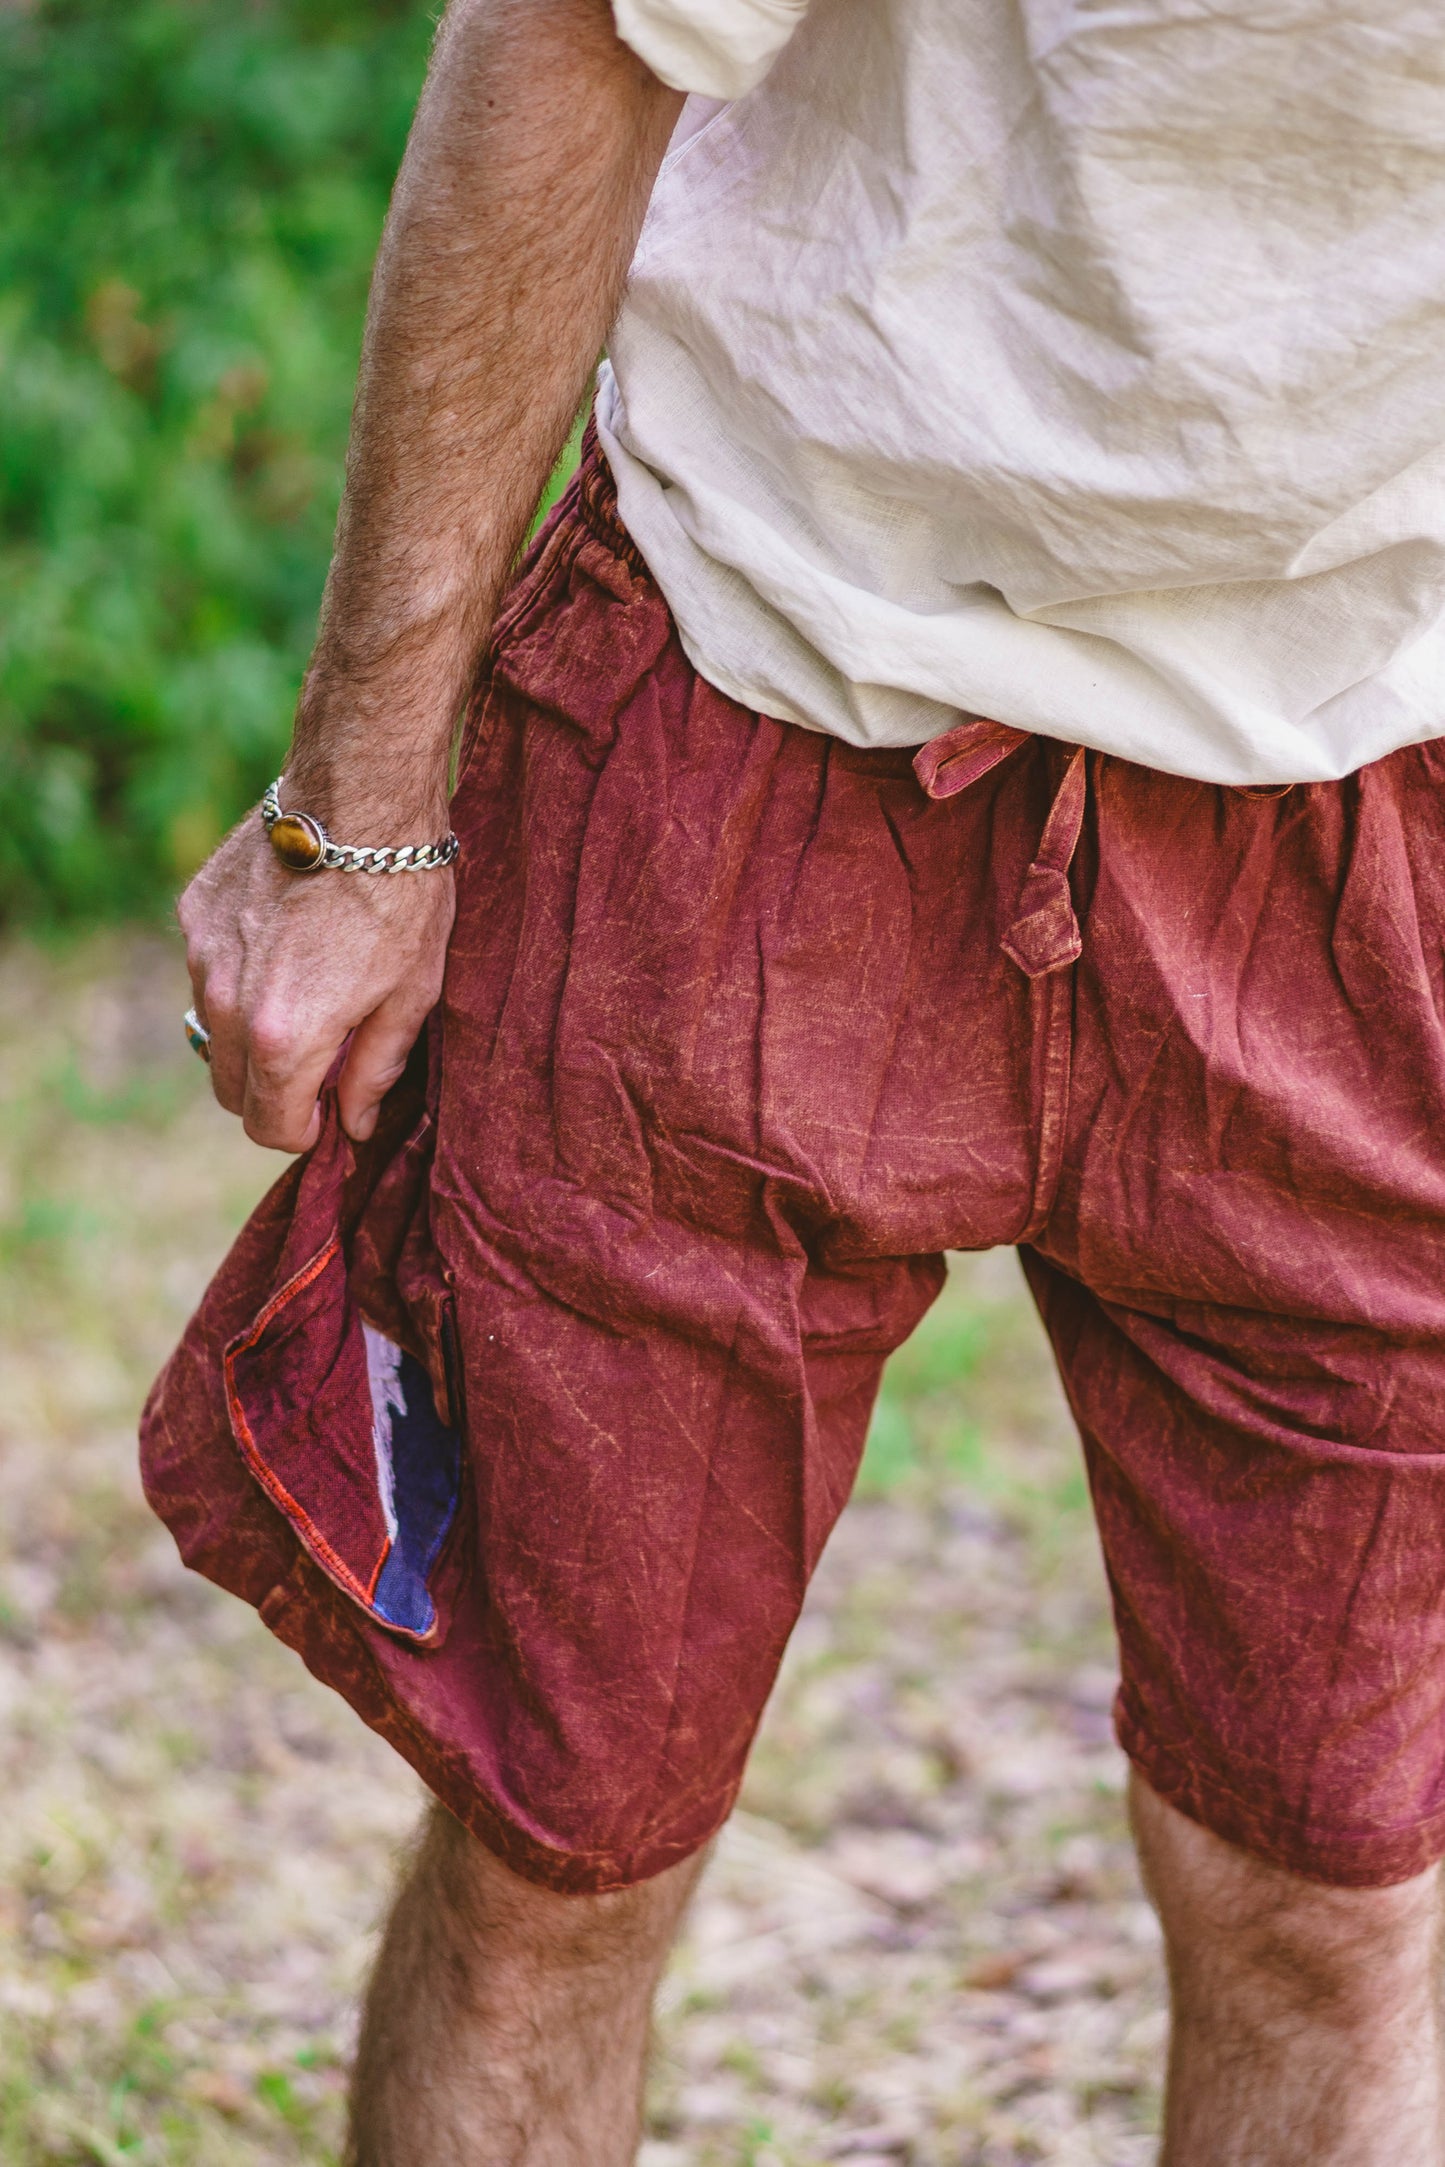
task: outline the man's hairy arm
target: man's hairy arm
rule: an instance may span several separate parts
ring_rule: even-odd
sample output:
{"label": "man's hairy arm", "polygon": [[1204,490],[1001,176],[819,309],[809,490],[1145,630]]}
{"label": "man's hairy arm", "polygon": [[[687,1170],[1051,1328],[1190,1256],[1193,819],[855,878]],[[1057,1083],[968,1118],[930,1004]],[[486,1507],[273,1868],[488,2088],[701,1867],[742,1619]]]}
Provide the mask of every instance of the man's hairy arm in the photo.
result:
{"label": "man's hairy arm", "polygon": [[[428,841],[444,831],[452,733],[505,580],[613,319],[650,190],[681,101],[618,41],[607,0],[453,0],[444,22],[397,185],[373,283],[342,509],[317,642],[299,704],[282,801],[318,814],[340,841],[368,844]],[[289,875],[279,866],[254,815],[231,834],[183,895],[179,909],[198,1008],[210,1031],[216,1095],[258,1141],[294,1151],[315,1140],[318,1088],[348,1032],[354,1033],[341,1083],[341,1116],[352,1135],[365,1136],[438,991],[453,907],[451,872]]]}

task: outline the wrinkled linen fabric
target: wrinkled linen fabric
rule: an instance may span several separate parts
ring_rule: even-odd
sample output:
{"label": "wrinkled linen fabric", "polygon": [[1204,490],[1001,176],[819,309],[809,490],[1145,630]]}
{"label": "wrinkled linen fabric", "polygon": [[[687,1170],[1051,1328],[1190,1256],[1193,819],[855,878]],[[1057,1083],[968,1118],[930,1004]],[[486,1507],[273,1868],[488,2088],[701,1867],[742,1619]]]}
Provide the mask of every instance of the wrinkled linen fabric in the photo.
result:
{"label": "wrinkled linen fabric", "polygon": [[[816,0],[762,82],[724,108],[692,107],[658,180],[602,378],[599,416],[626,523],[673,609],[685,649],[704,677],[748,706],[868,745],[915,745],[972,711],[1172,772],[1230,784],[1334,778],[1439,730],[1445,677],[1445,13],[1439,0],[1117,0]],[[710,35],[719,57],[753,24],[757,0],[648,0],[648,18]],[[620,32],[668,73],[654,30],[618,0]],[[667,76],[716,98],[716,72]]]}
{"label": "wrinkled linen fabric", "polygon": [[697,1850],[723,1821],[811,1571],[853,1481],[882,1365],[942,1285],[944,1250],[1019,1242],[1083,1435],[1122,1646],[1121,1739],[1154,1789],[1219,1834],[1302,1874],[1363,1886],[1409,1877],[1445,1850],[1445,1028],[1445,752],[1413,747],[1342,782],[1251,794],[1179,779],[978,720],[918,753],[871,752],[742,710],[694,672],[592,450],[511,595],[472,718],[454,819],[462,844],[458,914],[440,1010],[369,1145],[327,1130],[246,1227],[150,1398],[142,1441],[146,1490],[191,1564],[247,1599],[516,1871],[561,1891],[625,1886]]}
{"label": "wrinkled linen fabric", "polygon": [[807,0],[730,0],[720,9],[716,0],[612,0],[619,35],[669,87],[728,102],[746,94],[761,81],[806,12]]}

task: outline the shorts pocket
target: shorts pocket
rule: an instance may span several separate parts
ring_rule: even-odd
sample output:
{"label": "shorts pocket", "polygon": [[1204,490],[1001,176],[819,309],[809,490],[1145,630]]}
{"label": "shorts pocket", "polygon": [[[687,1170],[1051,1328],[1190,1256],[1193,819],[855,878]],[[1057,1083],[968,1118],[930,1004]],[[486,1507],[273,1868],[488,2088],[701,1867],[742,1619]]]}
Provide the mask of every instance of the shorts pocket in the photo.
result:
{"label": "shorts pocket", "polygon": [[[412,1643],[435,1646],[444,1638],[449,1619],[441,1568],[459,1516],[464,1470],[462,1436],[438,1401],[427,1364],[361,1313],[348,1284],[347,1263],[338,1231],[273,1292],[251,1324],[228,1343],[223,1356],[226,1399],[232,1432],[245,1463],[314,1563],[377,1624]],[[455,1404],[455,1321],[449,1292],[438,1307],[438,1366]]]}

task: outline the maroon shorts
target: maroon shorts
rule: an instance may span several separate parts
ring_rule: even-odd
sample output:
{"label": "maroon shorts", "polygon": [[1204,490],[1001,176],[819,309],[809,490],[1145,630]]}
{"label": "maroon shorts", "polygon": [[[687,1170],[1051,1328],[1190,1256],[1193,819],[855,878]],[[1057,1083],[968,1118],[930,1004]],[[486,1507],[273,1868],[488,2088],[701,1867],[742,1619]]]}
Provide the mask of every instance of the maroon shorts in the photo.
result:
{"label": "maroon shorts", "polygon": [[1342,782],[1254,796],[1176,778],[977,722],[917,755],[867,753],[744,710],[697,677],[617,512],[595,449],[512,590],[475,708],[459,797],[460,903],[441,1012],[372,1145],[354,1150],[335,1130],[279,1183],[240,1238],[152,1397],[143,1436],[147,1489],[192,1564],[240,1594],[411,1761],[451,1809],[520,1873],[565,1891],[629,1884],[695,1851],[723,1821],[809,1575],[853,1481],[882,1365],[936,1295],[946,1249],[1019,1242],[1083,1434],[1122,1643],[1121,1741],[1154,1789],[1222,1836],[1306,1875],[1361,1886],[1411,1876],[1445,1848],[1445,752],[1408,748]]}

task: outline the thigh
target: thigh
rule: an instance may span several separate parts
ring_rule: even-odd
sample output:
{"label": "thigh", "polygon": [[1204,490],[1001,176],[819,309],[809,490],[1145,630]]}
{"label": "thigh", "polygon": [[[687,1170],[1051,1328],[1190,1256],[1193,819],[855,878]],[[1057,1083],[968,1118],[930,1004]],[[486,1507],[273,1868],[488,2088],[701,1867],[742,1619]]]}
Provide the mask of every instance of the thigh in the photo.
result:
{"label": "thigh", "polygon": [[1118,1617],[1124,1676],[1119,1722],[1125,1745],[1155,1790],[1220,1833],[1294,1870],[1337,1882],[1388,1882],[1418,1871],[1445,1849],[1445,1042],[1441,1029],[1444,899],[1438,754],[1420,747],[1347,780],[1262,802],[1117,767],[1099,786],[1097,869],[1079,978],[1073,1131],[1054,1217],[1028,1268],[1082,1428]]}

